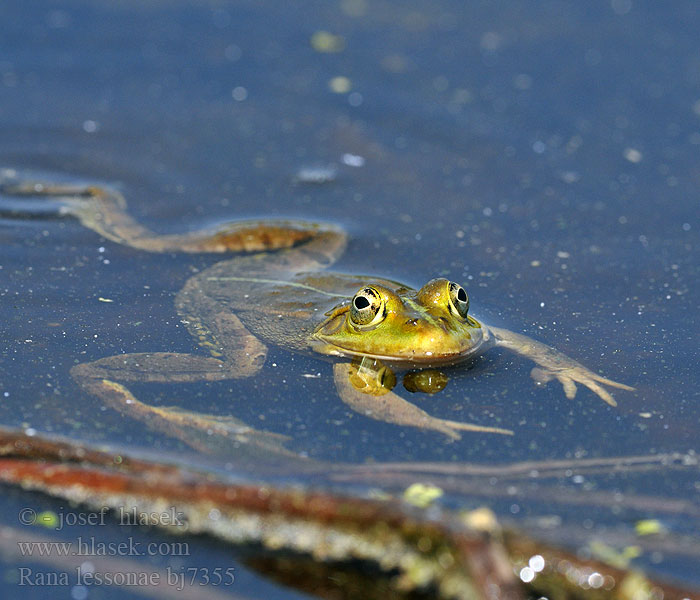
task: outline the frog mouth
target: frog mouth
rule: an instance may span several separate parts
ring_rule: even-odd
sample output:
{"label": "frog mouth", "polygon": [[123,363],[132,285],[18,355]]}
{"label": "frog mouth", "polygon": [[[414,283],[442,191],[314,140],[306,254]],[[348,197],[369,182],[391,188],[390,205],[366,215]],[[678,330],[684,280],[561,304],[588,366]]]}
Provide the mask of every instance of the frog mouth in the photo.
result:
{"label": "frog mouth", "polygon": [[414,350],[399,354],[387,354],[379,352],[364,351],[342,346],[330,336],[319,335],[315,336],[316,343],[311,343],[312,349],[320,353],[341,358],[369,358],[399,367],[406,367],[417,366],[426,367],[451,365],[466,361],[478,354],[482,348],[481,343],[453,352],[444,352],[436,353],[429,351],[418,351]]}

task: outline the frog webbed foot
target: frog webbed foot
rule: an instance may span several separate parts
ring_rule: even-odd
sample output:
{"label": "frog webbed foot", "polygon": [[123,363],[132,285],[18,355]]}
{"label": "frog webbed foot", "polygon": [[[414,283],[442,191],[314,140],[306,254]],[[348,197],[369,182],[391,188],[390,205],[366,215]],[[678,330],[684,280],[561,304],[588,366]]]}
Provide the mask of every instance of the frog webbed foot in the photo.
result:
{"label": "frog webbed foot", "polygon": [[155,407],[144,404],[135,399],[131,399],[131,404],[122,411],[126,413],[129,408],[131,417],[140,418],[152,426],[156,426],[165,433],[179,439],[199,451],[214,455],[231,456],[235,453],[239,458],[245,448],[250,455],[254,450],[261,457],[267,454],[271,456],[278,455],[297,456],[283,446],[290,440],[289,436],[268,431],[255,429],[232,415],[215,415],[197,412],[174,406]]}
{"label": "frog webbed foot", "polygon": [[532,368],[531,376],[536,383],[544,385],[553,379],[557,379],[562,384],[565,394],[568,399],[573,399],[577,391],[576,383],[579,383],[587,387],[607,403],[611,406],[617,406],[617,403],[609,392],[598,383],[602,383],[609,386],[630,391],[634,391],[634,388],[611,380],[598,375],[580,365],[574,365],[574,366],[562,369],[551,369],[539,367]]}
{"label": "frog webbed foot", "polygon": [[[126,417],[142,421],[150,428],[182,441],[197,451],[208,455],[266,458],[272,458],[282,456],[292,457],[297,455],[284,447],[284,443],[289,440],[288,436],[272,432],[255,429],[237,418],[227,415],[213,415],[175,407],[150,405],[140,401],[123,385],[112,380],[89,377],[79,381],[84,388],[103,400],[107,405]],[[77,365],[73,370],[73,376],[80,377],[81,373]]]}
{"label": "frog webbed foot", "polygon": [[15,218],[28,218],[42,216],[72,217],[78,219],[83,226],[92,230],[109,240],[125,245],[150,251],[161,252],[171,248],[172,244],[168,244],[168,236],[158,236],[134,220],[126,210],[126,202],[122,194],[112,187],[80,183],[57,183],[39,180],[4,177],[0,173],[0,214]]}
{"label": "frog webbed foot", "polygon": [[[27,217],[53,215],[62,216],[68,214],[74,214],[90,202],[91,198],[97,195],[99,190],[93,186],[74,184],[58,184],[29,180],[15,180],[0,176],[0,197],[3,201],[0,205],[0,213],[6,216],[15,217]],[[18,205],[17,201],[24,201]]]}

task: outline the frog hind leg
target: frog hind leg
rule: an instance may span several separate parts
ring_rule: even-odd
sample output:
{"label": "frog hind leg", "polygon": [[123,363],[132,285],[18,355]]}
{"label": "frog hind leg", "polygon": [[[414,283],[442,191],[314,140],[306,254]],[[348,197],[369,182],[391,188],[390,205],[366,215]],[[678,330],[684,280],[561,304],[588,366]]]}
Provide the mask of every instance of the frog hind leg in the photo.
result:
{"label": "frog hind leg", "polygon": [[544,344],[522,335],[501,328],[489,327],[494,336],[497,345],[513,351],[534,361],[538,366],[532,369],[531,376],[538,384],[545,384],[553,379],[557,379],[562,385],[567,398],[574,399],[577,390],[576,382],[586,386],[608,404],[616,407],[616,402],[610,393],[602,386],[604,385],[633,392],[633,387],[603,377],[591,371],[581,364],[556,350]]}
{"label": "frog hind leg", "polygon": [[[150,427],[182,440],[197,450],[220,454],[225,447],[230,453],[232,443],[237,449],[254,447],[262,452],[289,453],[280,445],[284,436],[256,430],[231,417],[208,415],[171,407],[155,407],[139,401],[121,382],[147,382],[168,383],[229,380],[251,376],[261,369],[266,356],[266,347],[247,331],[238,318],[233,313],[212,318],[215,331],[210,335],[218,337],[205,338],[202,345],[218,356],[202,356],[193,354],[160,352],[117,355],[78,365],[71,370],[71,375],[84,390],[100,399],[107,405],[123,415],[143,421]],[[208,339],[226,339],[225,344],[213,349]]]}
{"label": "frog hind leg", "polygon": [[436,418],[430,415],[415,405],[403,399],[392,391],[375,384],[373,380],[375,373],[381,380],[381,373],[378,369],[373,373],[367,370],[363,373],[358,374],[358,368],[352,363],[335,363],[334,368],[334,377],[336,388],[342,400],[354,411],[374,419],[390,423],[437,431],[456,441],[461,438],[459,431],[469,431],[513,435],[510,430]]}
{"label": "frog hind leg", "polygon": [[[91,378],[81,378],[80,383],[82,387],[105,402],[109,406],[124,416],[142,421],[150,428],[180,440],[199,452],[230,457],[232,453],[232,448],[236,450],[236,457],[240,459],[244,455],[262,457],[287,456],[297,456],[282,446],[289,438],[280,434],[254,429],[232,416],[211,415],[183,409],[178,407],[154,406],[141,402],[123,385],[112,380]],[[73,377],[80,378],[80,373],[76,370]]]}
{"label": "frog hind leg", "polygon": [[250,220],[229,222],[210,228],[175,234],[158,234],[138,223],[127,211],[126,200],[120,192],[108,186],[69,184],[56,184],[34,181],[4,181],[0,177],[0,215],[14,218],[32,216],[33,212],[19,210],[16,203],[2,203],[3,199],[29,199],[45,201],[44,211],[53,211],[58,217],[71,216],[78,219],[82,225],[110,240],[123,245],[151,252],[219,253],[244,251],[248,252],[288,248],[311,240],[325,234],[344,239],[344,233],[332,225],[290,220]]}

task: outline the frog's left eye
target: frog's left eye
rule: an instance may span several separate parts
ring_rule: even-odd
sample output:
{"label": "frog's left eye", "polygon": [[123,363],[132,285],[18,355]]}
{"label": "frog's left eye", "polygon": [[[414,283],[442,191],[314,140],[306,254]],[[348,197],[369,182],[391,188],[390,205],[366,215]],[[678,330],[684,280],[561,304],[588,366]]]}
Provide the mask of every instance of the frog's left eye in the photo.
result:
{"label": "frog's left eye", "polygon": [[358,292],[353,298],[350,309],[350,318],[353,323],[361,326],[374,325],[380,322],[385,316],[385,312],[383,309],[384,302],[379,292],[371,287],[365,287]]}
{"label": "frog's left eye", "polygon": [[461,317],[466,319],[467,317],[469,306],[469,299],[465,289],[460,285],[451,281],[449,284],[449,293],[450,303],[449,301],[450,310],[456,312]]}

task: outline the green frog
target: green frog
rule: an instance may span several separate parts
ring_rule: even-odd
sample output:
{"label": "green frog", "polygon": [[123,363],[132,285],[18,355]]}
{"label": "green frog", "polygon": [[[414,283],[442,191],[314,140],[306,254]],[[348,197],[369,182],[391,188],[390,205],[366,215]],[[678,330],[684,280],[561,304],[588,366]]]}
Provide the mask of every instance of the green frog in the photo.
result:
{"label": "green frog", "polygon": [[[575,398],[577,382],[587,387],[610,405],[617,404],[605,386],[627,390],[634,389],[601,376],[556,350],[520,334],[487,325],[469,313],[469,297],[463,286],[443,278],[432,279],[417,290],[393,280],[327,271],[346,248],[347,234],[335,225],[281,220],[237,221],[213,229],[159,236],[131,218],[122,195],[109,187],[60,185],[31,182],[5,183],[0,193],[17,197],[42,197],[62,215],[77,217],[83,225],[114,242],[150,252],[240,253],[208,268],[190,278],[176,297],[175,306],[183,322],[205,352],[198,354],[156,352],[115,355],[75,366],[71,375],[84,388],[114,408],[195,445],[206,446],[213,432],[245,442],[270,447],[282,444],[279,434],[256,431],[235,418],[201,414],[183,409],[157,407],[138,401],[124,384],[131,382],[169,383],[228,380],[251,377],[264,367],[268,345],[277,345],[294,352],[313,354],[332,360],[335,387],[341,399],[352,409],[372,419],[439,432],[454,440],[467,431],[512,435],[509,429],[437,418],[395,393],[395,370],[413,370],[406,377],[406,389],[431,392],[444,386],[446,379],[436,368],[463,363],[495,346],[509,349],[535,362],[532,377],[541,384],[557,378],[569,399]],[[428,377],[415,378],[415,370],[427,369]]]}

